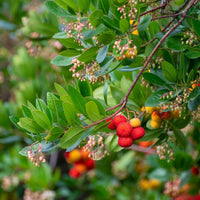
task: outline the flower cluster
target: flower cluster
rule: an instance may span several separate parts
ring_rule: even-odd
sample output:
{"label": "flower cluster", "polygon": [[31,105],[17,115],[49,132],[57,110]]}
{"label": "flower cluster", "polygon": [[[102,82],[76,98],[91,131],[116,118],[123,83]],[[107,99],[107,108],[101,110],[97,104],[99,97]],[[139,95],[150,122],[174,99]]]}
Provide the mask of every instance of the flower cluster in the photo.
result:
{"label": "flower cluster", "polygon": [[200,41],[198,40],[198,36],[194,33],[191,31],[186,31],[181,39],[181,43],[184,44],[192,46],[197,46],[197,43],[198,45]]}
{"label": "flower cluster", "polygon": [[[46,162],[46,160],[43,153],[42,152],[42,145],[43,144],[39,143],[38,147],[31,145],[29,149],[27,150],[26,151],[27,155],[28,153],[28,159],[36,166],[40,166],[40,164]],[[36,150],[33,151],[33,146]]]}
{"label": "flower cluster", "polygon": [[117,9],[122,15],[121,14],[121,19],[124,19],[122,18],[126,19],[127,17],[127,16],[132,19],[135,19],[137,12],[136,6],[137,2],[136,0],[130,0],[127,2],[128,3],[122,6]]}
{"label": "flower cluster", "polygon": [[92,63],[87,64],[84,62],[80,62],[78,59],[78,57],[74,57],[72,61],[73,66],[68,70],[73,72],[72,78],[73,77],[75,77],[82,81],[86,81],[84,80],[89,79],[90,81],[90,83],[94,83],[98,81],[100,82],[98,83],[103,83],[105,79],[109,79],[109,75],[108,74],[103,76],[99,76],[99,75],[101,72],[101,70],[98,62],[94,61],[90,62]]}
{"label": "flower cluster", "polygon": [[89,152],[89,156],[91,159],[98,160],[102,158],[106,155],[109,155],[109,153],[105,144],[104,143],[104,138],[100,135],[93,135],[92,137],[91,135],[87,143],[83,148],[85,149],[85,151]]}
{"label": "flower cluster", "polygon": [[38,199],[43,200],[54,200],[56,195],[54,191],[50,190],[46,190],[42,192],[37,191],[35,192],[31,191],[30,189],[26,189],[24,193],[24,195],[23,200],[40,200]]}
{"label": "flower cluster", "polygon": [[17,176],[13,175],[11,176],[4,176],[2,180],[2,185],[1,186],[3,190],[8,191],[11,187],[16,186],[19,184],[19,180]]}

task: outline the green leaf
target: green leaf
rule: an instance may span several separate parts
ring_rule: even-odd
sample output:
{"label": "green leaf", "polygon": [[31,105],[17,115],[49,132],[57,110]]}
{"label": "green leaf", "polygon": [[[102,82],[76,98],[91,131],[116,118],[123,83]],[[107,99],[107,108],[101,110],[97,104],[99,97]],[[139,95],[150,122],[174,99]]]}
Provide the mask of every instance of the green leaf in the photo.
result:
{"label": "green leaf", "polygon": [[142,31],[144,31],[149,25],[151,21],[151,16],[149,15],[148,15],[141,17],[141,18],[140,22],[137,28],[139,32]]}
{"label": "green leaf", "polygon": [[167,61],[163,61],[165,62],[162,62],[162,70],[165,77],[168,81],[175,83],[177,79],[177,72],[174,66],[168,62]]}
{"label": "green leaf", "polygon": [[90,60],[90,63],[92,59],[96,56],[98,48],[97,46],[94,46],[90,48],[83,52],[78,58],[79,61],[84,62],[89,62]]}
{"label": "green leaf", "polygon": [[129,66],[129,67],[133,68],[142,67],[143,66],[144,58],[140,56],[136,56],[134,60]]}
{"label": "green leaf", "polygon": [[182,152],[178,151],[179,152],[175,152],[174,155],[173,166],[176,168],[174,169],[186,171],[187,170],[191,168],[193,164],[193,160],[191,156],[190,155],[185,153],[186,152]]}
{"label": "green leaf", "polygon": [[144,79],[148,81],[149,83],[159,86],[166,86],[166,82],[158,76],[156,74],[150,73],[144,73],[143,75]]}
{"label": "green leaf", "polygon": [[85,105],[86,103],[84,99],[81,95],[76,89],[69,85],[68,88],[68,92],[72,100],[72,101],[76,107],[83,115],[87,116],[86,109],[85,110]]}
{"label": "green leaf", "polygon": [[83,52],[78,50],[73,49],[69,49],[67,50],[62,51],[59,55],[67,57],[73,57],[81,54]]}
{"label": "green leaf", "polygon": [[107,32],[100,34],[97,38],[100,44],[101,43],[105,45],[109,44],[114,40],[116,36],[114,32],[108,31],[110,32]]}
{"label": "green leaf", "polygon": [[200,37],[200,20],[198,20],[192,19],[192,25],[195,33]]}
{"label": "green leaf", "polygon": [[109,148],[111,152],[117,152],[123,149],[123,148],[118,145],[118,136],[115,134],[110,137],[112,137],[110,142],[109,143]]}
{"label": "green leaf", "polygon": [[153,140],[157,138],[162,134],[163,130],[164,129],[156,129],[152,130],[146,129],[145,131],[145,135],[138,141],[149,141]]}
{"label": "green leaf", "polygon": [[106,14],[107,15],[109,11],[110,5],[109,4],[109,0],[98,0],[98,3],[99,9],[103,11],[105,15]]}
{"label": "green leaf", "polygon": [[185,52],[185,54],[188,58],[193,59],[199,58],[200,56],[200,51],[189,50]]}
{"label": "green leaf", "polygon": [[68,14],[70,13],[60,7],[53,1],[48,1],[45,3],[46,7],[50,10],[49,11],[56,15],[60,17],[69,17],[70,14]]}
{"label": "green leaf", "polygon": [[42,133],[44,130],[34,121],[32,120],[34,119],[28,118],[20,118],[18,124],[20,127],[28,131],[28,132],[35,133]]}
{"label": "green leaf", "polygon": [[127,32],[130,26],[130,23],[125,19],[121,19],[119,23],[120,28],[122,32],[123,33]]}
{"label": "green leaf", "polygon": [[188,105],[188,109],[192,111],[194,111],[199,107],[200,103],[200,92],[199,95],[194,98],[193,100],[189,100]]}
{"label": "green leaf", "polygon": [[66,119],[69,124],[69,125],[74,126],[76,123],[76,114],[73,104],[72,104],[68,102],[63,102],[63,106],[64,114]]}
{"label": "green leaf", "polygon": [[59,66],[68,66],[72,64],[73,57],[66,57],[60,55],[56,56],[52,61],[51,59],[51,64],[53,64]]}
{"label": "green leaf", "polygon": [[13,116],[9,116],[10,121],[19,129],[24,130],[18,125],[19,119],[20,118]]}
{"label": "green leaf", "polygon": [[48,117],[52,125],[52,117],[51,113],[49,109],[45,103],[42,99],[36,99],[36,105],[39,109],[37,110],[40,110],[44,112]]}
{"label": "green leaf", "polygon": [[186,146],[186,139],[184,135],[183,134],[180,129],[176,128],[170,121],[169,124],[169,125],[173,132],[175,137],[176,137],[176,140],[178,144],[181,148],[185,150]]}
{"label": "green leaf", "polygon": [[62,44],[66,47],[68,48],[77,49],[83,49],[83,46],[79,44],[76,40],[77,39],[75,39],[71,37],[69,38],[63,39],[59,39],[59,40],[61,43]]}
{"label": "green leaf", "polygon": [[81,0],[77,0],[79,7],[80,11],[83,13],[87,13],[88,10],[90,6],[90,0],[83,0],[85,1]]}
{"label": "green leaf", "polygon": [[51,128],[51,124],[49,119],[46,114],[41,111],[37,110],[33,110],[35,111],[32,111],[32,115],[35,122],[41,127],[46,130],[49,130]]}
{"label": "green leaf", "polygon": [[50,110],[51,114],[52,117],[54,122],[57,122],[58,114],[56,112],[55,100],[57,99],[52,93],[48,92],[47,95],[47,103]]}
{"label": "green leaf", "polygon": [[183,52],[181,52],[179,57],[178,66],[178,76],[179,80],[184,81],[186,80],[187,73],[189,68],[190,60],[185,56]]}
{"label": "green leaf", "polygon": [[52,127],[52,129],[51,129],[49,134],[45,137],[45,139],[47,142],[51,142],[56,140],[60,138],[64,133],[64,131],[61,127],[55,126],[57,127]]}
{"label": "green leaf", "polygon": [[182,129],[190,123],[191,117],[192,116],[187,116],[185,119],[181,118],[176,119],[173,123],[173,125],[177,128]]}
{"label": "green leaf", "polygon": [[80,92],[83,97],[90,96],[92,96],[92,89],[91,88],[88,80],[83,81],[79,80],[78,83]]}
{"label": "green leaf", "polygon": [[107,27],[113,30],[115,30],[121,32],[121,30],[119,28],[119,24],[115,23],[113,20],[106,16],[103,16],[102,19],[103,24]]}
{"label": "green leaf", "polygon": [[59,146],[62,148],[66,149],[73,145],[81,136],[83,132],[85,129],[81,127],[73,127],[71,128],[65,133],[60,142]]}
{"label": "green leaf", "polygon": [[162,99],[161,100],[161,96],[165,93],[169,92],[169,90],[165,89],[162,90],[159,90],[155,92],[151,95],[149,97],[146,101],[145,104],[146,107],[155,107],[161,103],[165,101]]}
{"label": "green leaf", "polygon": [[25,117],[32,118],[31,110],[26,106],[24,105],[22,105],[22,108],[23,114]]}
{"label": "green leaf", "polygon": [[86,103],[86,110],[87,114],[90,119],[90,120],[95,121],[97,121],[101,119],[101,114],[100,116],[99,110],[97,105],[94,101],[90,101]]}
{"label": "green leaf", "polygon": [[179,51],[177,52],[181,51],[184,51],[186,49],[184,45],[182,45],[180,41],[181,41],[181,37],[177,36],[173,36],[175,37],[169,37],[166,43],[165,44],[166,47],[175,51]]}
{"label": "green leaf", "polygon": [[68,95],[67,91],[60,85],[56,83],[54,83],[54,85],[57,91],[60,96],[67,95]]}
{"label": "green leaf", "polygon": [[98,63],[102,63],[104,60],[106,56],[108,51],[109,45],[104,46],[102,47],[97,55],[96,59]]}
{"label": "green leaf", "polygon": [[96,27],[100,25],[101,23],[101,18],[103,15],[103,11],[98,9],[99,10],[94,10],[92,14],[89,16],[89,20],[92,25],[92,26]]}
{"label": "green leaf", "polygon": [[68,6],[75,11],[78,12],[78,6],[74,0],[55,0],[55,1],[58,5],[64,9],[67,9],[67,5]]}
{"label": "green leaf", "polygon": [[90,127],[89,129],[85,130],[74,144],[65,150],[68,152],[72,151],[72,150],[78,146],[82,140],[84,140],[87,136],[91,134],[91,133],[94,128],[95,127]]}

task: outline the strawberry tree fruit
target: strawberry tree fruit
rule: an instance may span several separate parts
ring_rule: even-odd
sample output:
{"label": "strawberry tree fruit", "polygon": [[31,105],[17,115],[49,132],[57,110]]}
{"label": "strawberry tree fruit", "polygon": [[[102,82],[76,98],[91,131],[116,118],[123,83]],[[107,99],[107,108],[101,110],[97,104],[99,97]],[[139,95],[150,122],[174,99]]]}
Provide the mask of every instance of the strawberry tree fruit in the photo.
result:
{"label": "strawberry tree fruit", "polygon": [[135,127],[137,128],[133,128],[131,134],[131,136],[133,140],[137,140],[141,138],[145,135],[145,131],[143,127]]}
{"label": "strawberry tree fruit", "polygon": [[110,119],[106,120],[107,123],[110,122],[107,126],[110,130],[115,130],[116,129],[116,125],[115,125],[114,121],[115,120]]}
{"label": "strawberry tree fruit", "polygon": [[69,171],[69,176],[73,178],[79,178],[81,174],[80,173],[75,167],[73,169],[72,167]]}
{"label": "strawberry tree fruit", "polygon": [[130,121],[130,125],[133,127],[137,127],[141,125],[140,119],[138,118],[132,118]]}
{"label": "strawberry tree fruit", "polygon": [[199,171],[198,167],[194,166],[191,168],[191,171],[192,175],[197,176],[199,173]]}
{"label": "strawberry tree fruit", "polygon": [[120,137],[118,138],[118,142],[119,146],[124,147],[130,147],[132,145],[133,141],[132,137],[128,136],[130,137]]}
{"label": "strawberry tree fruit", "polygon": [[132,127],[129,122],[124,122],[120,123],[117,127],[117,128],[116,132],[119,137],[127,137],[131,135]]}
{"label": "strawberry tree fruit", "polygon": [[116,127],[121,123],[123,122],[127,122],[127,120],[125,116],[121,114],[116,116],[115,116],[113,120]]}
{"label": "strawberry tree fruit", "polygon": [[150,123],[151,127],[156,129],[161,127],[161,123],[162,125],[161,121],[159,121],[151,120]]}

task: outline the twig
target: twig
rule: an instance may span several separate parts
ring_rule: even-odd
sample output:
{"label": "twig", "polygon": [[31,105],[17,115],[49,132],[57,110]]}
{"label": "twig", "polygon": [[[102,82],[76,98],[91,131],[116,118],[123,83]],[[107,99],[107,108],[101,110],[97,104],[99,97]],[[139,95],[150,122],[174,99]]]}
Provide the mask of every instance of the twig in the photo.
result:
{"label": "twig", "polygon": [[152,154],[157,154],[155,149],[153,149],[142,147],[138,145],[133,144],[133,145],[127,148],[128,149],[129,149],[140,152]]}

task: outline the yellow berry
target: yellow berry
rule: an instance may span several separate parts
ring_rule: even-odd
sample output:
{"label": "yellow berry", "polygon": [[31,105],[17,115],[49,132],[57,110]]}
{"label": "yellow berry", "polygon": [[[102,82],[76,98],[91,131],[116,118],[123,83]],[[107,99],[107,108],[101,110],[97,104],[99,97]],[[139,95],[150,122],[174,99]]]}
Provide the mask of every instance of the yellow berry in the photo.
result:
{"label": "yellow berry", "polygon": [[137,53],[137,50],[133,48],[129,48],[125,54],[125,57],[129,59],[134,59],[132,58],[136,57]]}
{"label": "yellow berry", "polygon": [[177,119],[178,119],[180,114],[179,111],[180,110],[176,110],[171,112],[172,116],[172,118]]}
{"label": "yellow berry", "polygon": [[145,107],[145,111],[148,113],[152,113],[153,111],[157,110],[157,107]]}
{"label": "yellow berry", "polygon": [[144,179],[142,179],[139,183],[140,187],[144,190],[146,190],[150,189],[150,185],[148,180]]}
{"label": "yellow berry", "polygon": [[159,121],[151,120],[150,124],[152,128],[155,128],[156,129],[161,127],[161,121]]}
{"label": "yellow berry", "polygon": [[130,121],[130,125],[133,127],[138,127],[142,124],[141,123],[139,118],[132,118]]}
{"label": "yellow berry", "polygon": [[149,183],[151,188],[153,189],[157,189],[161,184],[161,182],[159,180],[155,179],[150,179]]}

